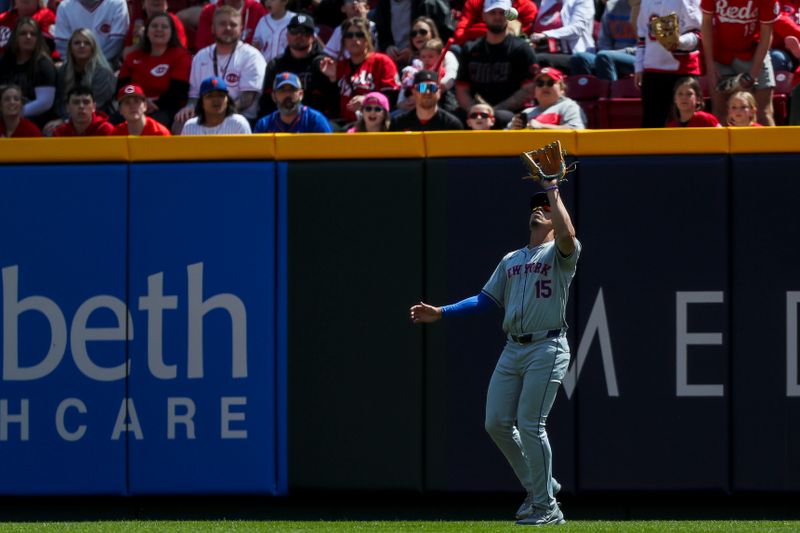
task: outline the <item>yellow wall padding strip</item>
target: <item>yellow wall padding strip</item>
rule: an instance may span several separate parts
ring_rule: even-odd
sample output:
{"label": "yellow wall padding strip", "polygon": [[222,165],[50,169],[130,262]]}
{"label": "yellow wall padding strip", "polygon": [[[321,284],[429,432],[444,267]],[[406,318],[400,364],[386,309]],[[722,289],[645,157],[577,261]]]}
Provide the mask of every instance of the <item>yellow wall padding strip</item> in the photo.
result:
{"label": "yellow wall padding strip", "polygon": [[429,132],[425,133],[427,157],[456,157],[517,156],[523,152],[539,148],[556,140],[560,140],[563,148],[570,154],[576,153],[576,135],[574,130],[558,130],[520,131],[481,131],[445,132]]}
{"label": "yellow wall padding strip", "polygon": [[725,153],[729,152],[728,128],[671,128],[667,129],[594,130],[584,130],[577,132],[577,154],[581,156],[598,155],[695,154],[706,154]]}
{"label": "yellow wall padding strip", "polygon": [[730,153],[800,153],[800,127],[782,127],[774,128],[770,127],[756,128],[730,128]]}
{"label": "yellow wall padding strip", "polygon": [[122,137],[95,137],[91,138],[64,138],[54,139],[40,138],[0,139],[0,164],[13,163],[45,163],[68,162],[82,163],[87,162],[124,162],[129,160],[128,145],[126,138]]}
{"label": "yellow wall padding strip", "polygon": [[353,134],[309,134],[305,135],[287,134],[275,134],[276,160],[359,159],[396,158],[425,158],[425,146],[422,133],[381,133],[375,134],[363,133]]}
{"label": "yellow wall padding strip", "polygon": [[275,140],[274,135],[221,135],[219,136],[189,136],[185,137],[177,136],[166,139],[161,137],[129,137],[131,161],[151,161],[252,160],[273,160],[275,155]]}

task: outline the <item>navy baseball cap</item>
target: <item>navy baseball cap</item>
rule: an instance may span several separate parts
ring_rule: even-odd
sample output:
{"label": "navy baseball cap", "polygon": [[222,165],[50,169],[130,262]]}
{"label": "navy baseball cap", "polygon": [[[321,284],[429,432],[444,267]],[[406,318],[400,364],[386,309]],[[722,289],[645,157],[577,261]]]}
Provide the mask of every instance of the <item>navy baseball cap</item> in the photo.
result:
{"label": "navy baseball cap", "polygon": [[273,90],[277,90],[287,84],[292,86],[297,89],[302,89],[302,84],[299,78],[296,74],[289,72],[281,72],[275,76],[273,84]]}
{"label": "navy baseball cap", "polygon": [[438,76],[435,72],[428,70],[421,70],[416,72],[413,78],[413,82],[415,85],[420,83],[429,82],[438,82]]}
{"label": "navy baseball cap", "polygon": [[535,194],[530,198],[530,206],[531,210],[537,207],[542,206],[550,206],[550,202],[546,192],[539,192]]}
{"label": "navy baseball cap", "polygon": [[215,91],[228,92],[228,88],[226,82],[222,78],[216,77],[211,77],[204,80],[201,84],[199,92],[200,98],[207,94]]}

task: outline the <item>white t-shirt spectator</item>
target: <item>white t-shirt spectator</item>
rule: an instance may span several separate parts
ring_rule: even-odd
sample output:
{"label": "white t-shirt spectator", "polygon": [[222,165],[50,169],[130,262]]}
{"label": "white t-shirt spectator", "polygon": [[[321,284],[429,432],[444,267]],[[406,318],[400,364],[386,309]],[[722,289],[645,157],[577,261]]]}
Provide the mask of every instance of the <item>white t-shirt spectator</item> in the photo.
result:
{"label": "white t-shirt spectator", "polygon": [[234,114],[225,118],[223,122],[213,128],[198,124],[198,117],[194,117],[186,122],[182,130],[181,135],[219,135],[242,134],[251,134],[251,129],[246,118],[239,114]]}
{"label": "white t-shirt spectator", "polygon": [[[224,79],[227,85],[230,98],[235,100],[242,92],[256,92],[260,95],[262,91],[266,65],[264,58],[260,52],[252,46],[239,41],[232,54],[225,55],[216,53],[216,43],[200,50],[194,57],[191,68],[189,97],[197,100],[202,81],[213,76],[217,76]],[[253,119],[257,118],[258,108],[258,97],[249,108],[240,110],[241,114],[248,118]]]}
{"label": "white t-shirt spectator", "polygon": [[255,30],[252,45],[260,50],[266,62],[283,54],[288,43],[287,38],[287,27],[290,21],[296,13],[288,10],[281,19],[274,19],[270,13],[263,16],[258,23]]}

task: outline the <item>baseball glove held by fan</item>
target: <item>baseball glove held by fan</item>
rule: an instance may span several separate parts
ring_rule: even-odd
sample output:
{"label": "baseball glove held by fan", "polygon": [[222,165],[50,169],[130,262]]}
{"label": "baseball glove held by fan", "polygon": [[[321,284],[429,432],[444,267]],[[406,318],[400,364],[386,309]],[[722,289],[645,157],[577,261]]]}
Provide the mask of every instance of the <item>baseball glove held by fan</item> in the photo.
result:
{"label": "baseball glove held by fan", "polygon": [[651,33],[666,50],[675,50],[678,46],[680,37],[678,16],[674,12],[664,16],[652,16],[649,23]]}
{"label": "baseball glove held by fan", "polygon": [[556,141],[540,149],[524,152],[520,157],[530,174],[522,179],[531,179],[535,181],[550,182],[554,180],[558,183],[566,180],[566,173],[574,169],[574,164],[567,168],[565,161],[566,152],[562,150],[560,141]]}

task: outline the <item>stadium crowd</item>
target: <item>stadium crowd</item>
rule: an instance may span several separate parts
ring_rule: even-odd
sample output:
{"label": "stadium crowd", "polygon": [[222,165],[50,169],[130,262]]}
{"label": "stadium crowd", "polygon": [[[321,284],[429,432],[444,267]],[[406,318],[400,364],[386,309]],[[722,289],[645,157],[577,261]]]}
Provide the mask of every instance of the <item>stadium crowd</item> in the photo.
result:
{"label": "stadium crowd", "polygon": [[[508,129],[580,129],[599,126],[593,115],[599,98],[613,100],[616,86],[635,86],[636,121],[643,127],[769,126],[800,123],[800,109],[793,108],[790,92],[800,75],[800,0],[33,0],[0,0],[0,137],[111,135],[189,135],[280,132],[301,133]],[[677,29],[671,42],[657,37],[652,21],[671,16]],[[604,93],[580,94],[582,86],[600,86]],[[780,110],[772,106],[778,95],[784,99]]]}

